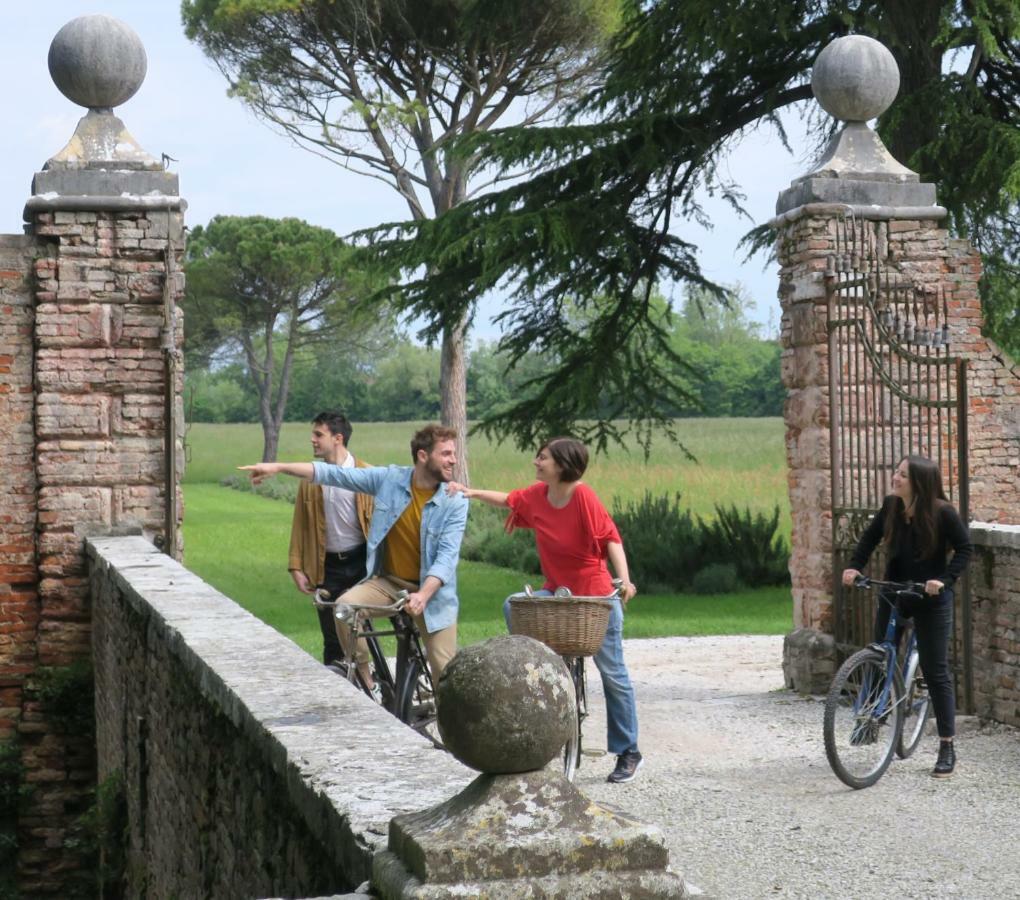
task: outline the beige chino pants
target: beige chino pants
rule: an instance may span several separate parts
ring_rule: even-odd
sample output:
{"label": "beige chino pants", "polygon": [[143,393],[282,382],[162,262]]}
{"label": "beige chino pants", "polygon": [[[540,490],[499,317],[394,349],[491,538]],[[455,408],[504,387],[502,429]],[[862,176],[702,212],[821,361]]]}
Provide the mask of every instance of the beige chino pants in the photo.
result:
{"label": "beige chino pants", "polygon": [[[396,602],[398,591],[416,592],[419,588],[419,584],[389,575],[373,577],[351,588],[338,598],[338,602],[370,606],[388,606]],[[423,640],[434,684],[438,681],[444,669],[457,651],[457,623],[433,633],[428,633],[423,616],[417,615],[412,618]],[[349,627],[334,619],[338,637],[347,655],[350,656],[352,635]],[[355,655],[358,665],[367,664],[370,660],[366,642],[360,638]],[[380,617],[387,614],[380,611]]]}

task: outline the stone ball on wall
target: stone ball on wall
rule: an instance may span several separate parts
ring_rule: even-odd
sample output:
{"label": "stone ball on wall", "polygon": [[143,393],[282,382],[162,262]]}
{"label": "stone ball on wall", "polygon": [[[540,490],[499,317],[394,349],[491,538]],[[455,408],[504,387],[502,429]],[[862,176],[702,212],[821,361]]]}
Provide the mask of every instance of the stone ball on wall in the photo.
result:
{"label": "stone ball on wall", "polygon": [[462,649],[447,666],[437,686],[437,723],[443,743],[452,754],[467,766],[488,774],[520,773],[540,769],[558,755],[575,725],[576,710],[573,685],[563,660],[541,642],[519,635],[508,635],[490,639]]}
{"label": "stone ball on wall", "polygon": [[75,103],[89,108],[106,109],[123,104],[135,94],[144,80],[147,68],[146,52],[137,33],[125,23],[106,15],[97,14],[79,17],[65,24],[55,36],[49,49],[48,64],[51,77],[60,91]]}
{"label": "stone ball on wall", "polygon": [[891,52],[880,41],[861,35],[849,35],[832,40],[820,53],[812,69],[812,90],[819,104],[834,118],[849,122],[864,122],[881,115],[893,102],[898,92],[900,79],[898,66]]}

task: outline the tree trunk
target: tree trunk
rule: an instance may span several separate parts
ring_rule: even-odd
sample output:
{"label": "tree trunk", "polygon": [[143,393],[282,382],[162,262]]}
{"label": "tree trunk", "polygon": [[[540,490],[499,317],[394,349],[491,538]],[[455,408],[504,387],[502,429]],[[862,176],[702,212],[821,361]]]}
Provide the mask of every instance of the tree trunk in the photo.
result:
{"label": "tree trunk", "polygon": [[268,349],[263,364],[258,361],[255,354],[255,346],[250,334],[244,334],[241,340],[250,374],[256,388],[259,399],[259,416],[264,438],[262,462],[275,462],[278,451],[279,427],[275,424],[272,403],[273,367],[271,337],[267,339]]}
{"label": "tree trunk", "polygon": [[466,358],[465,348],[467,329],[466,315],[458,322],[444,328],[441,355],[440,387],[441,399],[441,420],[443,425],[453,428],[457,431],[458,461],[454,474],[454,480],[469,485],[468,449],[467,440]]}
{"label": "tree trunk", "polygon": [[264,448],[262,458],[262,462],[275,462],[278,454],[279,432],[279,428],[270,416],[268,420],[263,419],[262,424],[264,439]]}

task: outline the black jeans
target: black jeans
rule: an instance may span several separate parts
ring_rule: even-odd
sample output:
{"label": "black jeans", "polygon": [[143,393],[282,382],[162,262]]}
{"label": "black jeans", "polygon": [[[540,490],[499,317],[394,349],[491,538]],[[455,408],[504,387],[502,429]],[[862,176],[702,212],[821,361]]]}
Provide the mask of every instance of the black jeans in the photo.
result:
{"label": "black jeans", "polygon": [[[936,720],[938,733],[941,738],[953,738],[955,731],[955,689],[948,656],[953,624],[954,592],[947,588],[937,597],[926,596],[920,600],[900,598],[900,618],[912,618],[915,626],[920,666],[928,687]],[[891,609],[887,603],[879,601],[875,626],[875,641],[884,641]],[[896,638],[898,646],[903,630],[899,629]]]}
{"label": "black jeans", "polygon": [[[326,553],[325,560],[324,583],[319,586],[328,590],[333,598],[349,589],[365,577],[366,571],[366,547],[362,547],[343,556],[333,553]],[[318,617],[323,639],[323,663],[326,664],[343,659],[343,652],[337,636],[333,611],[327,608],[317,608]]]}

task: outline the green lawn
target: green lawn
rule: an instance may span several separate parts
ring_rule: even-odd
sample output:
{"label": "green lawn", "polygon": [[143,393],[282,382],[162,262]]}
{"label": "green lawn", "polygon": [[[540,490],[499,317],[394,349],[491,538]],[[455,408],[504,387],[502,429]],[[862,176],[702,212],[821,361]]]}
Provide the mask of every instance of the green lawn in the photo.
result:
{"label": "green lawn", "polygon": [[[321,651],[321,635],[308,598],[296,591],[286,569],[292,507],[287,504],[215,485],[190,482],[185,484],[185,564],[211,584],[317,657]],[[679,595],[640,596],[630,605],[625,622],[625,637],[746,633],[753,634],[783,634],[791,626],[791,600],[788,588],[773,588],[715,597]],[[524,579],[519,573],[479,563],[462,562],[458,571],[461,606],[459,636],[462,645],[504,632],[502,602],[506,595],[520,589]]]}

